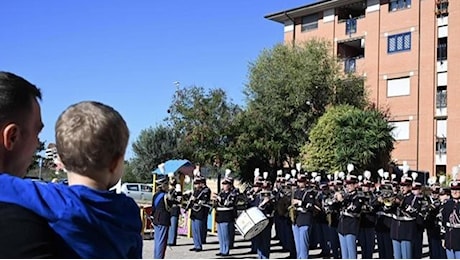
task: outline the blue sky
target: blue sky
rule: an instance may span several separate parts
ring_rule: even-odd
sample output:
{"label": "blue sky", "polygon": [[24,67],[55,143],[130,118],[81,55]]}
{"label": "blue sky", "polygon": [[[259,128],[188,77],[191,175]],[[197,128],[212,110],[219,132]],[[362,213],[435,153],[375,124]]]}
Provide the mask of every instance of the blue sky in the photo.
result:
{"label": "blue sky", "polygon": [[10,71],[24,77],[43,90],[42,114],[45,127],[40,135],[41,141],[54,142],[54,123],[61,112],[71,104],[85,100],[96,100],[112,106],[120,112],[127,122],[131,136],[126,158],[132,158],[131,143],[136,140],[141,130],[162,124],[175,91],[174,81],[179,81],[182,87],[201,86],[206,89],[221,88],[225,90],[232,101],[239,104],[244,104],[243,88],[247,80],[249,62],[254,61],[263,49],[270,48],[283,41],[283,25],[263,18],[268,14],[308,4],[311,0],[277,0],[253,1],[243,0],[221,1],[212,0],[190,1],[139,0],[135,1],[107,0],[75,0],[71,1],[53,0],[42,1],[30,0],[2,1],[0,12],[1,39],[0,44],[0,70]]}

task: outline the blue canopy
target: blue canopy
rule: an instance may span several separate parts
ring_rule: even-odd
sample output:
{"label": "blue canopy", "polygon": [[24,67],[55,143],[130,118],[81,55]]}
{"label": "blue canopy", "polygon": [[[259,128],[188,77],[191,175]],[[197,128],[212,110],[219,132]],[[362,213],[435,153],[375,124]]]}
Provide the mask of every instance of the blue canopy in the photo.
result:
{"label": "blue canopy", "polygon": [[152,174],[165,175],[166,175],[171,172],[176,173],[179,171],[187,175],[193,176],[194,165],[189,161],[184,159],[176,159],[174,160],[169,160],[164,163],[164,167],[165,171],[164,173],[161,172],[159,168],[153,170]]}

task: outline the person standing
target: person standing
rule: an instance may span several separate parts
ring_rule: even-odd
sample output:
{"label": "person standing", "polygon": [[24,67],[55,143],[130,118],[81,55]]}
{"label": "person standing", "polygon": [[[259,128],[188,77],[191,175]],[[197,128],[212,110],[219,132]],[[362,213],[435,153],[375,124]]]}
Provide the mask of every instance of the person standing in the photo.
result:
{"label": "person standing", "polygon": [[152,222],[154,225],[154,252],[153,259],[163,259],[165,255],[168,237],[169,228],[171,224],[171,215],[169,210],[173,204],[173,203],[167,192],[168,190],[168,181],[165,176],[161,176],[155,181],[158,186],[158,191],[154,195],[152,201],[152,215],[153,217]]}
{"label": "person standing", "polygon": [[339,238],[341,250],[342,258],[345,259],[357,259],[357,248],[356,239],[359,232],[359,222],[361,210],[364,203],[362,199],[358,195],[356,190],[357,186],[357,177],[350,174],[345,181],[346,185],[346,195],[341,197],[341,193],[337,193],[337,201],[341,202],[341,208],[338,227]]}
{"label": "person standing", "polygon": [[274,207],[275,201],[275,197],[271,189],[271,182],[265,179],[262,183],[262,189],[256,197],[254,203],[262,212],[267,218],[269,220],[267,226],[256,236],[253,239],[254,246],[258,255],[259,259],[270,259],[270,249],[271,233],[273,222]]}
{"label": "person standing", "polygon": [[[180,213],[180,208],[178,204],[174,203],[171,207],[170,211],[171,217],[171,224],[169,228],[168,235],[167,245],[170,246],[175,246],[177,242],[178,225]],[[176,196],[176,189],[177,181],[174,176],[169,176],[170,179],[169,184],[170,182],[169,193],[171,194],[175,194]]]}
{"label": "person standing", "polygon": [[197,252],[202,251],[203,240],[203,227],[206,223],[208,215],[208,206],[211,194],[210,189],[202,185],[203,179],[202,177],[196,177],[193,183],[195,187],[192,197],[190,198],[189,207],[185,210],[191,209],[190,217],[192,222],[192,234],[194,246],[190,251],[195,251]]}
{"label": "person standing", "polygon": [[402,191],[402,195],[397,195],[393,204],[393,216],[390,233],[392,240],[394,259],[412,259],[412,250],[414,234],[416,230],[416,217],[420,209],[420,203],[417,198],[412,192],[412,186],[413,182],[411,177],[403,177],[400,184],[400,187]]}
{"label": "person standing", "polygon": [[218,256],[229,256],[231,239],[232,234],[230,229],[235,229],[235,214],[236,198],[235,193],[232,192],[232,180],[227,177],[222,181],[222,191],[218,194],[213,194],[212,198],[215,203],[216,209],[216,219],[218,232],[219,248],[219,253],[215,254]]}
{"label": "person standing", "polygon": [[441,212],[442,220],[442,224],[445,229],[445,234],[443,244],[446,250],[446,254],[448,259],[460,259],[460,181],[456,180],[450,184],[451,190],[451,197],[442,207]]}
{"label": "person standing", "polygon": [[[38,135],[43,127],[39,102],[42,97],[40,89],[23,78],[12,73],[1,71],[0,76],[0,124],[1,128],[0,149],[0,172],[21,178],[25,176],[34,154],[39,144]],[[58,238],[54,231],[49,227],[47,221],[36,214],[32,211],[16,205],[7,203],[0,203],[0,258],[60,258],[56,244]]]}
{"label": "person standing", "polygon": [[304,259],[309,258],[310,236],[310,229],[313,223],[313,213],[314,207],[316,203],[316,192],[313,190],[307,190],[306,185],[307,179],[306,175],[302,173],[298,175],[297,183],[298,187],[295,191],[291,206],[295,208],[295,218],[293,221],[292,227],[296,249],[298,259]]}

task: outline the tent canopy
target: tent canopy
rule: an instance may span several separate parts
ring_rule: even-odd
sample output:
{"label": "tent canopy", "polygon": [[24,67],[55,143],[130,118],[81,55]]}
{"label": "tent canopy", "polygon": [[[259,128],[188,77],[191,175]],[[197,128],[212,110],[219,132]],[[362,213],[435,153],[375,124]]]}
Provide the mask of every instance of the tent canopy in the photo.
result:
{"label": "tent canopy", "polygon": [[175,174],[180,171],[181,172],[186,175],[193,176],[193,171],[195,167],[191,162],[185,159],[175,159],[173,160],[169,160],[165,162],[164,163],[164,167],[165,171],[163,174],[158,167],[156,169],[152,171],[152,174],[165,175],[172,172]]}

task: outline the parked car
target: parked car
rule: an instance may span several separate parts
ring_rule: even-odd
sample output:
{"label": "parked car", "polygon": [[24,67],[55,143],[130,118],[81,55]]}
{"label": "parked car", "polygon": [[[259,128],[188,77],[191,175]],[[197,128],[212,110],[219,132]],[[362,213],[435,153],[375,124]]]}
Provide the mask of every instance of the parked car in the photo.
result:
{"label": "parked car", "polygon": [[153,189],[152,184],[138,183],[123,183],[121,187],[121,192],[125,193],[128,196],[134,199],[135,200],[147,201],[151,201],[153,196]]}

